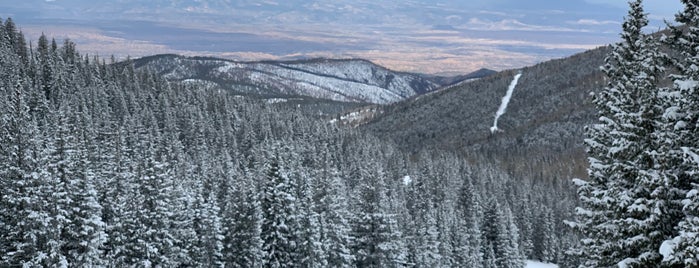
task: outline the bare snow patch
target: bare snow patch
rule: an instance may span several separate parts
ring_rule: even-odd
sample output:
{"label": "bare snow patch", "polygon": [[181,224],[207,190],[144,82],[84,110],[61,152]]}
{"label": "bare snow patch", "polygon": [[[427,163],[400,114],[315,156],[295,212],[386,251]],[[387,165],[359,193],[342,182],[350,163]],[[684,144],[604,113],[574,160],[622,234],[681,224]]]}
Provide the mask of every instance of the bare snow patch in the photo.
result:
{"label": "bare snow patch", "polygon": [[545,263],[540,262],[536,261],[528,260],[526,262],[525,268],[558,268],[559,266],[555,264]]}
{"label": "bare snow patch", "polygon": [[519,73],[514,76],[514,78],[510,84],[507,91],[505,96],[502,99],[502,100],[501,104],[496,113],[493,125],[490,129],[491,133],[494,133],[501,130],[497,127],[497,123],[500,116],[504,114],[511,98],[514,90],[522,73]]}
{"label": "bare snow patch", "polygon": [[412,183],[412,178],[408,175],[407,175],[403,177],[403,184],[407,186],[408,185]]}
{"label": "bare snow patch", "polygon": [[699,87],[699,83],[698,81],[690,80],[680,80],[674,82],[679,89],[682,90],[689,90],[697,87],[698,85]]}
{"label": "bare snow patch", "polygon": [[271,104],[284,103],[288,101],[288,99],[282,98],[269,98],[271,99],[266,99],[266,102],[269,104]]}

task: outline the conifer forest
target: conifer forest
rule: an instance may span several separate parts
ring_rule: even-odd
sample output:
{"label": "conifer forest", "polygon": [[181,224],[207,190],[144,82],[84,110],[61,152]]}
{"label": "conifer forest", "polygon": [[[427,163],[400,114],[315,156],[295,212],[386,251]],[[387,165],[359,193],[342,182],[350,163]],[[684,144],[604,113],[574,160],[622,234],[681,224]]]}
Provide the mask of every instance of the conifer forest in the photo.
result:
{"label": "conifer forest", "polygon": [[[37,40],[28,40],[12,18],[0,18],[0,267],[453,267],[498,268],[524,267],[530,262],[550,263],[562,267],[699,267],[699,27],[699,0],[682,0],[684,8],[666,30],[650,32],[642,0],[632,0],[621,27],[620,42],[580,55],[599,58],[603,66],[588,66],[591,93],[566,96],[579,101],[583,116],[560,119],[567,132],[548,139],[528,140],[511,136],[516,131],[484,132],[485,138],[466,146],[457,141],[433,142],[441,136],[399,124],[400,112],[441,98],[452,87],[404,100],[408,104],[373,105],[361,110],[358,103],[326,109],[311,101],[280,103],[203,84],[170,80],[152,68],[138,66],[132,58],[123,60],[80,53],[80,44],[43,35]],[[493,82],[503,93],[510,82],[513,109],[517,109],[518,88],[537,83],[527,76],[534,72],[526,68],[513,79],[513,71],[468,83],[473,86]],[[348,107],[372,115],[365,126],[335,123],[344,117],[334,113]],[[553,139],[578,141],[546,151],[525,149]],[[499,134],[517,141],[512,151],[492,149],[509,143],[496,140]],[[494,105],[481,120],[486,129],[493,123]],[[500,128],[510,127],[504,107]],[[557,69],[574,64],[562,60],[554,63]],[[576,88],[563,77],[555,77],[570,88]],[[410,133],[402,140],[390,132]],[[441,109],[442,101],[428,109]],[[547,91],[554,87],[540,83]],[[466,111],[475,107],[454,107]]]}

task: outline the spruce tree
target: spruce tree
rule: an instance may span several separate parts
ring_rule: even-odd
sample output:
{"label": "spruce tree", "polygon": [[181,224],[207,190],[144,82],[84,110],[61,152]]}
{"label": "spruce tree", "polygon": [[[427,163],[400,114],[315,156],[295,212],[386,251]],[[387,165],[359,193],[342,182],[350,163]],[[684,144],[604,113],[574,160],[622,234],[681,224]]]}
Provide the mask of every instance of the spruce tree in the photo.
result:
{"label": "spruce tree", "polygon": [[235,177],[235,181],[231,185],[230,196],[225,207],[223,224],[225,232],[224,239],[224,259],[227,267],[262,267],[262,258],[263,256],[261,234],[262,213],[260,201],[260,195],[256,193],[257,189],[251,178],[241,176]]}
{"label": "spruce tree", "polygon": [[223,258],[223,239],[221,221],[219,211],[219,207],[213,191],[209,192],[206,198],[201,195],[205,194],[198,190],[195,209],[196,213],[195,229],[196,233],[196,241],[191,254],[195,256],[193,264],[200,265],[204,265],[210,267],[224,267]]}
{"label": "spruce tree", "polygon": [[[44,150],[39,150],[44,140],[35,121],[31,119],[30,108],[27,103],[27,94],[30,89],[25,78],[15,71],[12,76],[14,83],[9,84],[4,90],[9,99],[7,110],[2,116],[2,137],[0,142],[2,151],[2,169],[0,173],[0,183],[2,194],[0,209],[0,249],[2,249],[2,265],[13,266],[21,265],[34,266],[46,265],[49,255],[46,248],[53,248],[54,255],[59,254],[57,250],[58,244],[47,245],[49,232],[54,234],[50,238],[56,238],[55,229],[49,229],[51,220],[46,208],[50,192],[47,186],[50,179],[46,165],[46,160],[37,159],[37,155],[46,155]],[[8,18],[6,26],[10,25],[14,26]]]}
{"label": "spruce tree", "polygon": [[588,169],[589,181],[576,180],[582,205],[577,210],[578,222],[573,224],[583,233],[581,257],[585,258],[583,267],[603,267],[624,264],[632,266],[657,266],[660,260],[657,250],[667,233],[656,226],[666,226],[673,219],[666,215],[666,204],[662,200],[667,191],[655,170],[653,152],[657,146],[652,136],[657,125],[658,112],[656,102],[658,75],[662,72],[656,47],[650,36],[643,33],[642,28],[648,24],[641,0],[629,2],[630,9],[623,24],[622,41],[614,46],[602,69],[609,79],[606,88],[595,96],[594,102],[599,114],[599,123],[589,126],[586,133],[586,142],[590,165]]}
{"label": "spruce tree", "polygon": [[326,264],[333,267],[351,267],[354,262],[355,258],[350,249],[352,239],[349,221],[350,215],[348,208],[346,187],[336,170],[329,165],[323,175],[323,183],[318,185],[321,188],[317,190],[321,193],[319,202],[322,231],[321,243],[327,259]]}
{"label": "spruce tree", "polygon": [[542,262],[551,263],[555,262],[557,255],[557,250],[558,250],[555,237],[553,215],[552,210],[545,206],[538,215],[537,225],[538,227],[534,233],[533,242],[533,247],[534,257]]}
{"label": "spruce tree", "polygon": [[665,41],[677,56],[671,59],[672,67],[678,70],[676,74],[671,76],[673,83],[671,87],[665,89],[662,96],[664,112],[662,127],[659,132],[658,137],[663,150],[658,158],[663,161],[661,171],[664,179],[673,187],[673,195],[668,198],[671,203],[682,208],[681,220],[676,226],[677,233],[663,244],[664,264],[688,267],[694,267],[699,266],[699,260],[696,255],[699,250],[699,239],[697,235],[699,231],[699,164],[699,75],[699,52],[697,48],[699,44],[699,2],[692,0],[683,0],[684,9],[676,15],[676,20],[680,25],[671,27],[671,36]]}
{"label": "spruce tree", "polygon": [[387,188],[384,179],[384,175],[380,169],[373,168],[368,170],[364,167],[361,172],[364,174],[362,184],[359,185],[355,201],[358,209],[353,228],[354,230],[355,243],[353,248],[356,259],[355,265],[359,266],[376,267],[395,267],[409,264],[404,253],[406,251],[402,233],[397,224],[394,213],[386,208],[391,203],[386,194]]}
{"label": "spruce tree", "polygon": [[295,210],[293,208],[295,200],[293,193],[293,187],[286,174],[282,173],[279,164],[279,159],[275,156],[267,165],[267,172],[261,193],[260,201],[263,215],[261,227],[261,236],[263,243],[263,265],[266,267],[289,267],[294,263],[296,251],[296,240],[294,226],[294,214]]}

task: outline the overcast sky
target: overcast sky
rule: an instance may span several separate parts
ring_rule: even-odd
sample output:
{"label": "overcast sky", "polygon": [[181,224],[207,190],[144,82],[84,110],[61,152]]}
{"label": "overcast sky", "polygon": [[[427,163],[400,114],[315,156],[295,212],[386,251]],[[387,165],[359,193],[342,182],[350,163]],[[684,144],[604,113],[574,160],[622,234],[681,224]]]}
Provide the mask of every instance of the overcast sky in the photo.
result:
{"label": "overcast sky", "polygon": [[[314,57],[365,58],[396,70],[432,73],[466,73],[483,67],[499,70],[522,67],[553,58],[558,58],[617,41],[627,5],[625,0],[498,0],[482,1],[414,0],[337,0],[333,1],[271,0],[109,0],[0,0],[0,17],[13,17],[28,38],[35,40],[43,32],[58,39],[70,38],[75,41],[82,52],[122,58],[129,54],[134,57],[162,53],[216,56],[241,60],[290,59]],[[655,31],[663,27],[663,18],[672,21],[674,14],[682,8],[679,0],[646,0],[645,5],[652,23],[647,31]]]}

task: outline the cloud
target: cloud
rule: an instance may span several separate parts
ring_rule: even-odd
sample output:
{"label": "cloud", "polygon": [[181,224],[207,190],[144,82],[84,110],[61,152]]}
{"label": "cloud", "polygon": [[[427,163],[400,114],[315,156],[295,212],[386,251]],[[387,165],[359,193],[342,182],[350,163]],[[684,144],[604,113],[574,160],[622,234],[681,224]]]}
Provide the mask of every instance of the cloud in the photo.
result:
{"label": "cloud", "polygon": [[509,15],[508,14],[504,12],[492,11],[486,10],[482,10],[477,13],[482,14],[493,15],[505,17]]}
{"label": "cloud", "polygon": [[445,16],[445,20],[449,21],[451,20],[453,21],[458,20],[462,20],[462,17],[458,15],[450,15],[446,17]]}
{"label": "cloud", "polygon": [[[557,4],[543,1],[523,2],[515,0],[491,1],[436,1],[407,1],[405,6],[397,7],[385,1],[344,0],[311,2],[263,0],[236,5],[239,1],[164,1],[172,4],[160,9],[155,1],[116,1],[130,4],[114,4],[109,1],[80,1],[37,0],[55,3],[41,4],[41,16],[26,16],[33,23],[32,38],[43,32],[58,38],[68,37],[76,41],[81,51],[91,53],[139,56],[165,52],[192,55],[215,56],[242,60],[283,59],[320,56],[325,57],[352,57],[365,58],[401,71],[465,73],[483,67],[499,70],[524,66],[602,45],[617,40],[615,21],[623,17],[625,9],[616,9],[610,5],[601,10],[599,4],[581,4],[588,0],[561,1]],[[33,10],[33,6],[20,1],[11,4],[0,1],[0,10]],[[91,13],[81,14],[64,12],[74,10],[95,10]],[[63,25],[63,29],[46,27],[46,25]],[[68,7],[59,10],[57,2]],[[66,19],[54,23],[51,19]],[[425,10],[429,10],[429,16],[425,16]]]}
{"label": "cloud", "polygon": [[501,31],[544,31],[567,32],[583,32],[586,30],[575,29],[555,26],[543,25],[536,25],[524,23],[518,20],[514,19],[505,19],[498,21],[493,21],[477,18],[471,18],[466,26],[469,30],[478,30]]}
{"label": "cloud", "polygon": [[585,19],[580,19],[576,21],[569,21],[567,22],[568,24],[581,25],[595,26],[604,25],[619,24],[621,23],[616,21],[610,20],[605,20]]}

